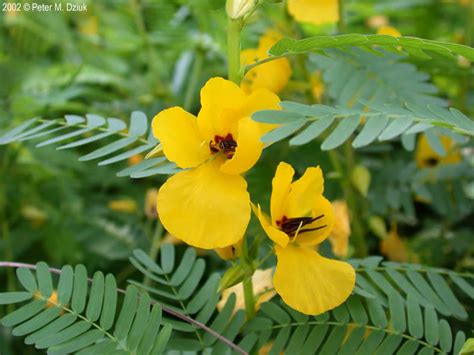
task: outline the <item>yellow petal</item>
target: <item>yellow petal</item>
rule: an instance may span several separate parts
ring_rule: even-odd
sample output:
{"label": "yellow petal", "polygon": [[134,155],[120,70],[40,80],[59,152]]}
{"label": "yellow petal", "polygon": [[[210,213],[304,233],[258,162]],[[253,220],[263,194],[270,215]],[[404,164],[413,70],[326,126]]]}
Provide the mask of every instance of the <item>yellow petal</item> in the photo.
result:
{"label": "yellow petal", "polygon": [[314,204],[310,216],[314,218],[315,217],[323,216],[315,221],[304,226],[303,230],[319,228],[313,231],[301,232],[295,236],[295,240],[298,244],[307,245],[315,245],[320,243],[328,237],[334,226],[334,213],[332,205],[327,199],[321,195],[314,200]]}
{"label": "yellow petal", "polygon": [[350,296],[355,284],[355,272],[353,268],[350,264],[344,262],[328,259],[320,255],[313,249],[306,247],[299,247],[289,244],[286,248],[276,247],[276,252],[278,260],[274,277],[274,287],[285,303],[296,310],[305,314],[312,315],[317,315],[333,309],[343,303]]}
{"label": "yellow petal", "polygon": [[335,221],[334,226],[330,235],[329,240],[331,244],[334,255],[341,257],[347,257],[348,251],[349,237],[351,233],[350,221],[348,208],[346,202],[342,200],[335,200],[332,204],[334,211],[335,217]]}
{"label": "yellow petal", "polygon": [[189,168],[197,166],[206,160],[210,155],[209,150],[199,133],[195,116],[185,111],[179,107],[173,107],[162,111],[154,117],[152,124],[153,132],[154,136],[160,141],[163,148],[164,153],[168,160],[176,163],[176,165],[182,168]]}
{"label": "yellow petal", "polygon": [[321,196],[324,190],[324,181],[321,169],[318,167],[308,167],[302,177],[291,184],[291,189],[288,196],[287,217],[292,218],[305,216],[309,214],[315,204],[315,200]]}
{"label": "yellow petal", "polygon": [[[245,105],[240,112],[243,117],[251,116],[255,112],[261,110],[281,110],[279,97],[275,94],[266,89],[262,88],[257,90],[253,92],[247,97]],[[278,124],[273,124],[257,123],[260,130],[261,136],[267,133],[271,130],[278,127]]]}
{"label": "yellow petal", "polygon": [[150,189],[148,189],[146,193],[145,200],[144,211],[146,216],[151,219],[156,219],[157,217],[156,204],[157,200],[158,190],[154,188]]}
{"label": "yellow petal", "polygon": [[226,260],[231,260],[237,258],[241,255],[241,250],[243,238],[237,244],[228,246],[223,248],[219,248],[215,249],[215,251],[221,259]]}
{"label": "yellow petal", "polygon": [[237,143],[237,147],[232,158],[226,161],[220,168],[221,171],[228,174],[241,174],[253,167],[258,160],[261,154],[263,148],[263,144],[260,139],[261,135],[259,129],[259,125],[248,117],[241,119],[238,123],[238,134],[236,138]]}
{"label": "yellow petal", "polygon": [[259,204],[256,209],[254,205],[252,205],[255,214],[259,220],[262,227],[269,238],[275,243],[283,247],[287,245],[289,241],[288,235],[280,230],[272,226],[268,216],[262,212]]}
{"label": "yellow petal", "polygon": [[247,189],[247,182],[239,175],[228,175],[219,171],[219,163],[214,160],[206,163],[194,169],[181,172],[169,178],[159,191],[157,204],[158,214],[165,228],[176,237],[193,246],[205,249],[212,249],[225,247],[236,243],[243,237],[250,218],[250,199]]}
{"label": "yellow petal", "polygon": [[339,19],[338,0],[288,0],[288,11],[298,22],[308,22],[317,25],[337,22]]}
{"label": "yellow petal", "polygon": [[461,156],[459,151],[456,146],[454,141],[446,135],[439,136],[439,138],[443,147],[446,152],[444,156],[439,155],[436,151],[434,151],[429,143],[427,138],[425,134],[422,134],[418,140],[418,143],[415,155],[416,162],[418,167],[422,168],[427,167],[434,167],[438,165],[438,164],[442,165],[455,164],[461,162]]}
{"label": "yellow petal", "polygon": [[271,215],[273,223],[276,224],[276,220],[279,220],[284,214],[285,216],[287,197],[291,188],[291,184],[293,177],[294,173],[294,169],[288,164],[284,162],[280,162],[278,166],[274,177],[272,181],[271,208]]}
{"label": "yellow petal", "polygon": [[260,65],[247,72],[242,81],[241,86],[246,93],[250,93],[259,89],[264,88],[270,90],[271,92],[278,93],[282,91],[286,86],[291,76],[292,72],[288,59],[284,58],[274,60]]}
{"label": "yellow petal", "polygon": [[201,109],[198,115],[198,124],[201,135],[209,139],[213,139],[215,134],[224,136],[232,131],[232,123],[242,117],[232,113],[238,111],[238,109],[244,105],[246,96],[240,87],[231,81],[218,77],[209,79],[201,90]]}

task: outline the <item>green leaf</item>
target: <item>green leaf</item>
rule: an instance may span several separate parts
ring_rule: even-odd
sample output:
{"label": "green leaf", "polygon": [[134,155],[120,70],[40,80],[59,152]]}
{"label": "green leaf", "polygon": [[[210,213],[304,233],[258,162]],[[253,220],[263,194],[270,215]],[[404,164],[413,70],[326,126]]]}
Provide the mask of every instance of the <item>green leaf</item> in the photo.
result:
{"label": "green leaf", "polygon": [[189,274],[193,266],[196,259],[196,251],[192,248],[188,248],[185,252],[181,260],[179,265],[173,274],[169,283],[172,286],[177,286],[181,284],[186,278]]}
{"label": "green leaf", "polygon": [[261,140],[264,143],[271,144],[275,142],[279,141],[291,135],[305,125],[306,120],[299,120],[288,124],[275,129],[264,135]]}
{"label": "green leaf", "polygon": [[71,305],[73,310],[78,313],[82,313],[85,307],[86,303],[87,291],[88,287],[87,280],[87,272],[86,268],[82,265],[78,265],[75,267],[74,280],[74,285],[72,297],[72,301]]}
{"label": "green leaf", "polygon": [[404,304],[403,299],[398,292],[392,292],[389,296],[389,305],[390,313],[392,320],[393,328],[400,333],[405,332],[406,328],[405,308]]}
{"label": "green leaf", "polygon": [[43,327],[55,319],[60,316],[61,308],[53,308],[47,309],[40,313],[36,315],[32,318],[18,326],[13,329],[12,334],[15,336],[23,336],[33,332]]}
{"label": "green leaf", "polygon": [[282,351],[284,349],[285,345],[287,342],[290,335],[290,330],[292,330],[289,327],[285,328],[281,328],[278,333],[273,343],[273,345],[270,352],[269,351],[269,355],[279,355]]}
{"label": "green leaf", "polygon": [[417,301],[417,298],[411,294],[408,294],[407,303],[408,330],[411,335],[419,339],[423,337],[423,322],[421,310],[420,306]]}
{"label": "green leaf", "polygon": [[447,352],[451,351],[453,343],[453,338],[451,328],[449,324],[445,319],[441,319],[439,322],[439,326],[440,336],[439,340],[440,346],[443,351]]}
{"label": "green leaf", "polygon": [[307,143],[317,138],[334,122],[335,118],[333,117],[322,117],[312,123],[301,132],[291,139],[290,142],[291,145],[302,145]]}
{"label": "green leaf", "polygon": [[[89,300],[86,311],[86,316],[92,323],[99,319],[101,313],[103,301],[104,291],[104,277],[103,272],[97,271],[94,275],[91,287],[90,295],[89,296]],[[107,302],[107,300],[104,301]]]}
{"label": "green leaf", "polygon": [[198,259],[195,264],[191,272],[187,278],[183,283],[179,289],[178,294],[181,299],[187,299],[193,294],[201,279],[204,273],[205,269],[205,263],[203,259]]}
{"label": "green leaf", "polygon": [[312,353],[316,353],[323,342],[328,331],[329,327],[325,324],[326,325],[316,325],[312,330],[307,338],[305,343],[301,351],[303,355],[304,354]]}
{"label": "green leaf", "polygon": [[170,338],[172,333],[172,328],[169,324],[165,324],[162,329],[159,333],[156,339],[154,349],[153,347],[152,354],[159,354],[163,353]]}
{"label": "green leaf", "polygon": [[5,293],[0,293],[0,305],[10,304],[22,302],[24,301],[32,298],[32,294],[29,292],[3,292]]}
{"label": "green leaf", "polygon": [[366,313],[361,301],[361,298],[357,296],[351,296],[346,303],[352,318],[353,318],[356,323],[361,324],[367,324],[368,320],[368,318],[367,313]]}
{"label": "green leaf", "polygon": [[59,332],[68,327],[76,321],[77,317],[74,314],[68,313],[56,319],[41,329],[31,334],[25,338],[25,344],[29,344],[28,345],[36,343],[42,339],[46,337],[51,334],[55,334]]}
{"label": "green leaf", "polygon": [[37,349],[43,349],[50,348],[54,346],[62,344],[66,342],[79,336],[91,328],[91,323],[84,321],[80,321],[63,330],[55,334],[52,334],[40,340],[36,344]]}
{"label": "green leaf", "polygon": [[425,333],[425,337],[428,343],[435,345],[439,342],[439,324],[437,314],[433,306],[429,305],[425,307],[424,319]]}
{"label": "green leaf", "polygon": [[337,126],[331,133],[324,141],[321,146],[321,150],[330,150],[336,148],[345,142],[349,138],[359,125],[360,120],[360,116],[353,116],[344,119],[340,121],[340,122]]}
{"label": "green leaf", "polygon": [[94,329],[87,332],[63,344],[55,346],[49,349],[48,354],[56,355],[75,352],[84,348],[91,345],[103,337],[102,331],[98,329]]}
{"label": "green leaf", "polygon": [[104,330],[108,330],[112,327],[115,316],[117,301],[117,287],[115,279],[112,274],[108,274],[105,279],[104,303],[100,320],[100,324]]}
{"label": "green leaf", "polygon": [[428,272],[427,275],[430,282],[432,286],[439,296],[445,305],[450,309],[451,313],[461,319],[467,319],[468,315],[464,308],[460,303],[453,293],[444,279],[440,275],[433,272]]}
{"label": "green leaf", "polygon": [[417,342],[411,340],[407,340],[397,352],[397,355],[410,355],[415,354],[415,353],[419,346]]}
{"label": "green leaf", "polygon": [[[466,337],[463,331],[458,331],[456,335],[453,349],[453,353],[456,354],[460,354],[464,344],[466,340]],[[474,352],[474,349],[473,350]]]}
{"label": "green leaf", "polygon": [[2,318],[1,323],[6,327],[12,327],[19,324],[32,317],[44,309],[47,303],[43,300],[36,300],[32,302],[25,305],[4,317]]}
{"label": "green leaf", "polygon": [[399,335],[395,335],[388,335],[380,345],[374,354],[377,355],[393,354],[398,347],[402,341],[403,338]]}
{"label": "green leaf", "polygon": [[275,304],[270,302],[267,302],[261,305],[261,311],[266,315],[275,321],[279,324],[283,325],[284,324],[288,324],[292,321],[290,317],[282,308]]}
{"label": "green leaf", "polygon": [[70,301],[72,295],[73,289],[74,276],[74,272],[71,266],[67,265],[62,268],[57,289],[58,301],[63,306],[67,305]]}
{"label": "green leaf", "polygon": [[384,338],[384,332],[379,330],[377,331],[371,332],[359,348],[356,354],[357,355],[373,354]]}
{"label": "green leaf", "polygon": [[162,316],[162,312],[161,308],[158,304],[154,304],[152,308],[147,327],[144,334],[137,351],[137,354],[141,354],[145,355],[149,354],[153,348],[156,337],[158,333],[159,327],[161,323]]}
{"label": "green leaf", "polygon": [[38,281],[38,287],[40,292],[43,297],[48,298],[51,296],[53,289],[51,273],[50,274],[49,268],[47,264],[43,262],[40,262],[36,264],[36,274]]}
{"label": "green leaf", "polygon": [[160,254],[161,258],[161,265],[163,272],[167,273],[171,273],[174,267],[175,257],[175,249],[173,245],[168,243],[166,243],[161,246],[161,250]]}
{"label": "green leaf", "polygon": [[126,290],[125,298],[122,306],[121,311],[118,317],[114,332],[115,337],[120,340],[125,339],[130,329],[137,307],[138,292],[136,287],[132,286],[128,286]]}
{"label": "green leaf", "polygon": [[325,342],[320,351],[321,354],[330,354],[335,353],[336,349],[338,349],[342,343],[344,339],[344,337],[346,333],[347,328],[346,326],[343,326],[339,327],[334,327],[332,331],[327,338],[326,342]]}
{"label": "green leaf", "polygon": [[35,293],[38,289],[37,283],[32,271],[26,268],[18,268],[17,267],[16,272],[18,279],[24,288],[31,293]]}
{"label": "green leaf", "polygon": [[342,347],[338,352],[338,355],[350,355],[355,354],[360,345],[364,339],[364,335],[366,330],[364,327],[359,327],[352,330],[351,330],[350,334],[348,338],[344,343]]}
{"label": "green leaf", "polygon": [[148,320],[150,312],[150,297],[146,294],[140,296],[138,307],[135,318],[129,334],[127,338],[127,347],[133,351],[137,349],[140,342],[143,336],[148,325]]}

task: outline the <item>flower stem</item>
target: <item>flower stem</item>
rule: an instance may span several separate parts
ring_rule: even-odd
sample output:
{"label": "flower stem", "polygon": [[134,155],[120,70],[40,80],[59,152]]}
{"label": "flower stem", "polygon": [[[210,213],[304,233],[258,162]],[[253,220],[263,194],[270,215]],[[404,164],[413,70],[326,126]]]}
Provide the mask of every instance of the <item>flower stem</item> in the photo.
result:
{"label": "flower stem", "polygon": [[255,301],[253,291],[253,287],[252,278],[253,277],[249,276],[244,279],[243,283],[244,293],[245,306],[247,318],[247,320],[249,320],[253,318],[255,314]]}
{"label": "flower stem", "polygon": [[241,32],[243,25],[243,19],[236,19],[234,20],[229,18],[228,23],[227,35],[228,55],[228,79],[232,81],[237,84],[240,84],[241,77],[240,62]]}
{"label": "flower stem", "polygon": [[341,35],[342,32],[343,34],[345,30],[344,13],[344,0],[338,0],[338,12],[339,16],[338,27],[338,31]]}

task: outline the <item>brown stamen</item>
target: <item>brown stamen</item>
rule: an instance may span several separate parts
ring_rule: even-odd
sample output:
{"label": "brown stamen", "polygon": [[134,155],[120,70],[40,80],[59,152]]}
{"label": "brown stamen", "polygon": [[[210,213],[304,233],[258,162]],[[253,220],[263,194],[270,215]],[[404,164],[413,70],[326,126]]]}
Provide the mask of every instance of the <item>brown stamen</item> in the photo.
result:
{"label": "brown stamen", "polygon": [[281,230],[291,237],[295,236],[296,232],[299,234],[306,232],[318,230],[326,227],[328,225],[323,225],[318,227],[312,228],[303,229],[304,226],[309,224],[324,217],[324,214],[314,217],[306,217],[288,218],[285,216],[280,220],[275,223],[280,227]]}
{"label": "brown stamen", "polygon": [[219,153],[217,152],[221,152],[230,160],[233,156],[237,147],[237,143],[233,138],[232,134],[229,133],[224,137],[217,135],[213,138],[215,139],[209,143],[210,150],[212,154]]}

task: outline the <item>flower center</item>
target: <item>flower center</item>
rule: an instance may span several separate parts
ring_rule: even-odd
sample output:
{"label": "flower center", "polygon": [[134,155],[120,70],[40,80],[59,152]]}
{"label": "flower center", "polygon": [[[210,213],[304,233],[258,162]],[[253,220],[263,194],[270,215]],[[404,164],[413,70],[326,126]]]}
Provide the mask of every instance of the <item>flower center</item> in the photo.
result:
{"label": "flower center", "polygon": [[424,161],[427,166],[432,167],[436,166],[438,163],[438,159],[434,157],[430,157],[430,158],[425,159],[425,161]]}
{"label": "flower center", "polygon": [[233,156],[237,147],[237,142],[233,138],[232,134],[229,133],[224,137],[217,135],[213,138],[215,139],[209,143],[210,150],[212,154],[216,153],[221,152],[230,160]]}
{"label": "flower center", "polygon": [[309,228],[303,229],[304,226],[309,224],[324,217],[324,214],[314,217],[306,217],[288,218],[284,215],[281,220],[276,221],[277,226],[279,226],[281,230],[291,237],[295,236],[296,234],[300,234],[306,232],[318,230],[326,227],[328,225],[324,225],[317,227],[313,228]]}

